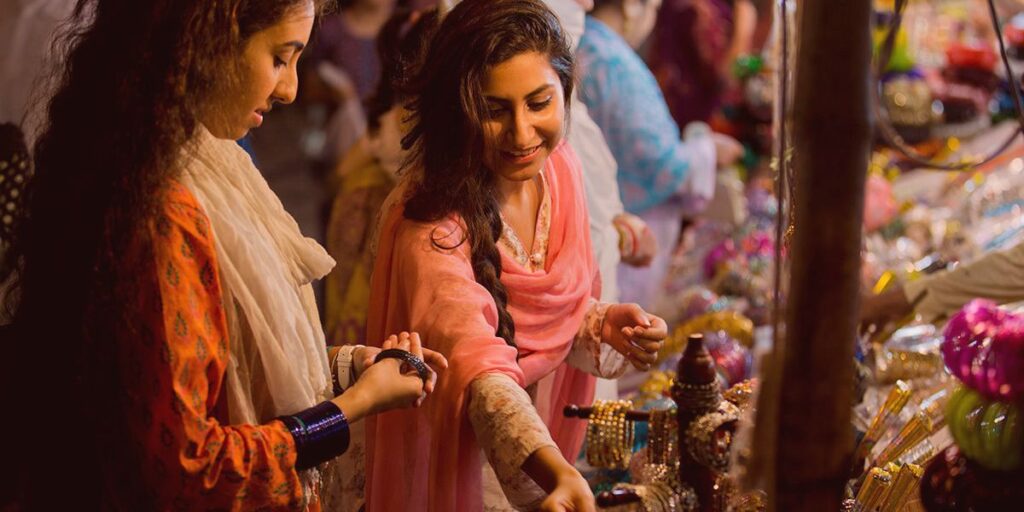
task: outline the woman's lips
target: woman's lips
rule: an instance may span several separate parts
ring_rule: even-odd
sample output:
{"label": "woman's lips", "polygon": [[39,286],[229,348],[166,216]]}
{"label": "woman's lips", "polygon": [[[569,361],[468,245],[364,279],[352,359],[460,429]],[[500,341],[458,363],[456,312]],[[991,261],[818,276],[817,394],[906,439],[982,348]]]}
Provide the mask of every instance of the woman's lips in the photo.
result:
{"label": "woman's lips", "polygon": [[502,157],[507,161],[514,164],[526,164],[532,162],[539,153],[539,152],[543,144],[539,144],[533,147],[523,150],[510,151],[506,150],[500,151]]}

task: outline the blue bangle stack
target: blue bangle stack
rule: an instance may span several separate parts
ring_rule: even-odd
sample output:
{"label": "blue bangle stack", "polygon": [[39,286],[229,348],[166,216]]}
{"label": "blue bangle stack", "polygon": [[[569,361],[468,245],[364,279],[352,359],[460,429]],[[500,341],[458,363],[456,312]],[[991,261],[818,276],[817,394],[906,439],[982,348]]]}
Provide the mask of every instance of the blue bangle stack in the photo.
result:
{"label": "blue bangle stack", "polygon": [[340,455],[348,448],[350,438],[348,421],[344,414],[333,402],[327,401],[292,415],[279,417],[293,436],[297,452],[296,470],[308,469]]}

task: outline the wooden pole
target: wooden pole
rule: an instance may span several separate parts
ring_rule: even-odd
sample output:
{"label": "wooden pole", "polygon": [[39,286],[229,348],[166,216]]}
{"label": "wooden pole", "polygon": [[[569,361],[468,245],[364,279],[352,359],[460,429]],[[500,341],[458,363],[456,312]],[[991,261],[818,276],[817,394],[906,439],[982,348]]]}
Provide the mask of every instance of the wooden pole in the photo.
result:
{"label": "wooden pole", "polygon": [[864,186],[870,148],[869,70],[871,51],[869,20],[873,3],[867,0],[801,0],[799,4],[799,40],[795,87],[793,129],[795,177],[795,230],[790,249],[791,278],[786,306],[786,335],[782,355],[782,370],[773,500],[776,510],[788,512],[839,510],[853,447],[851,420],[854,343],[857,319]]}

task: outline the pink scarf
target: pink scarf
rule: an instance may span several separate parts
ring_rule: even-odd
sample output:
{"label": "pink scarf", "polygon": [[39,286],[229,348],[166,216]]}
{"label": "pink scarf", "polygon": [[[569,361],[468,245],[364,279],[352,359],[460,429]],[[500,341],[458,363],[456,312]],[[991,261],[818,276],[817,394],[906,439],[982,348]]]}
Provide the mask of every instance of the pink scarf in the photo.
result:
{"label": "pink scarf", "polygon": [[[440,377],[436,390],[421,409],[395,411],[376,416],[367,426],[367,511],[473,511],[482,510],[480,450],[466,413],[468,387],[475,378],[486,373],[504,373],[525,388],[554,372],[551,394],[538,400],[551,404],[540,411],[562,453],[571,461],[579,452],[585,429],[584,422],[564,420],[560,412],[567,403],[588,403],[593,399],[594,378],[563,363],[588,306],[588,299],[599,295],[600,282],[592,252],[579,160],[571,147],[563,142],[544,164],[551,195],[551,221],[546,269],[532,274],[503,252],[501,280],[509,292],[509,310],[515,322],[518,351],[496,336],[497,312],[491,295],[473,279],[468,242],[452,250],[437,249],[431,239],[442,238],[441,245],[452,246],[463,236],[459,219],[451,218],[435,223],[418,223],[402,217],[403,200],[383,214],[378,251],[372,280],[368,325],[368,340],[379,343],[388,335],[402,331],[419,331],[426,346],[445,354],[451,366]],[[404,185],[393,193],[404,194]]]}

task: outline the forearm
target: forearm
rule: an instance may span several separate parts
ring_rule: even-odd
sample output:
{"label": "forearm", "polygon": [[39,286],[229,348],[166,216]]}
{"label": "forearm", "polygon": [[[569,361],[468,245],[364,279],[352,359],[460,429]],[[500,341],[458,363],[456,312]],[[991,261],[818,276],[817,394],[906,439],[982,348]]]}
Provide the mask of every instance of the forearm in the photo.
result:
{"label": "forearm", "polygon": [[[468,415],[476,437],[508,500],[516,509],[533,510],[548,488],[539,487],[534,476],[525,472],[527,461],[536,454],[551,449],[557,454],[558,450],[545,425],[537,413],[528,394],[505,374],[485,374],[474,380],[469,389],[470,399],[468,407]],[[544,473],[536,473],[540,477],[544,477]]]}
{"label": "forearm", "polygon": [[578,471],[570,464],[565,459],[556,447],[546,446],[533,452],[522,465],[522,470],[547,493],[551,493],[562,479],[579,477]]}
{"label": "forearm", "polygon": [[928,319],[950,314],[974,298],[985,298],[1001,303],[1024,300],[1024,244],[1020,244],[1008,250],[990,253],[973,262],[961,265],[953,270],[933,275],[905,284],[905,291],[909,302],[919,301],[915,311]]}
{"label": "forearm", "polygon": [[373,409],[373,405],[367,398],[367,394],[358,389],[358,385],[354,385],[346,392],[330,400],[342,411],[350,424],[357,422],[374,413]]}

